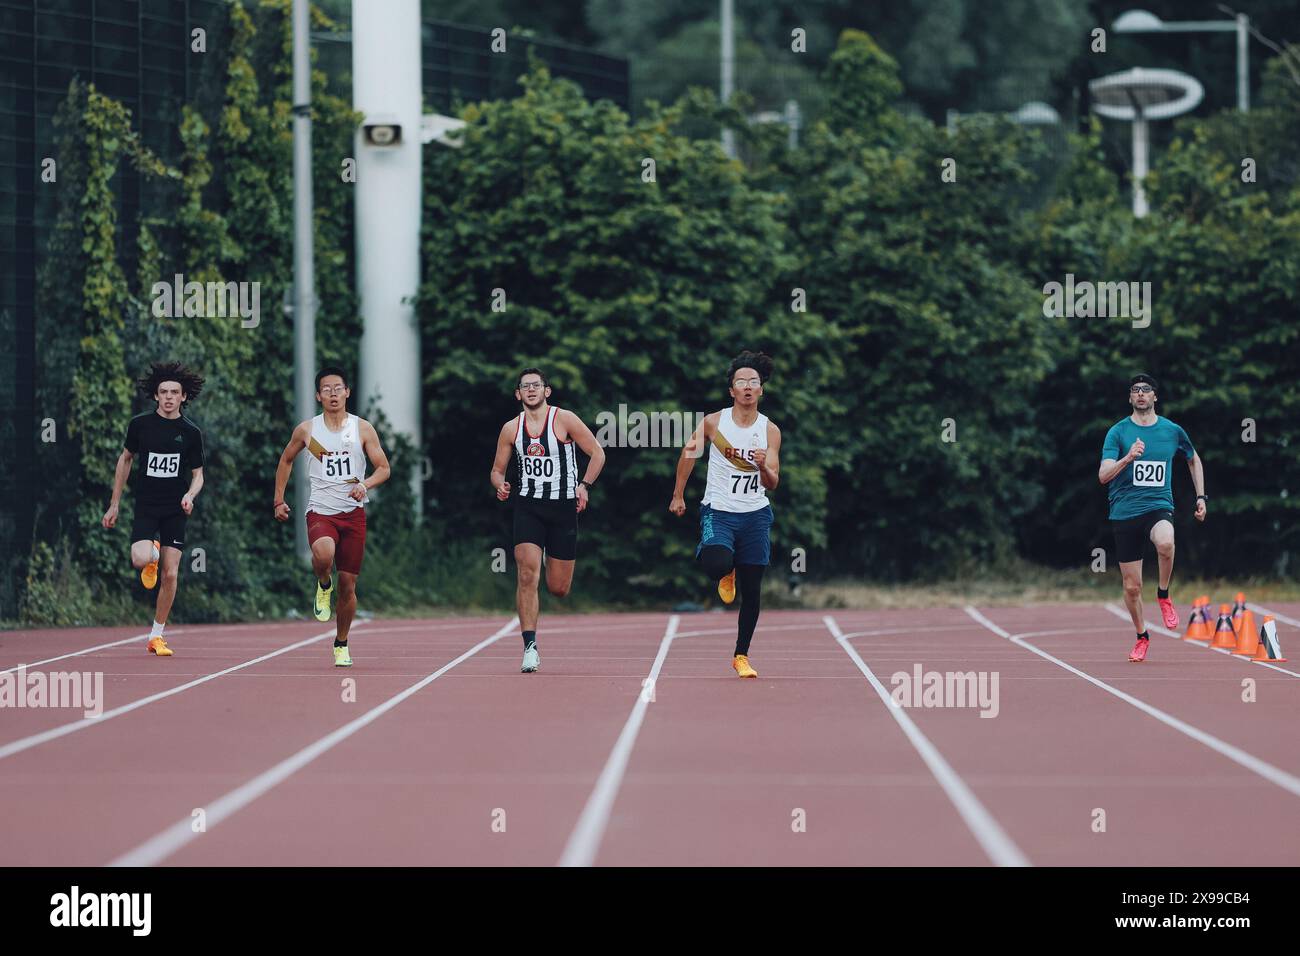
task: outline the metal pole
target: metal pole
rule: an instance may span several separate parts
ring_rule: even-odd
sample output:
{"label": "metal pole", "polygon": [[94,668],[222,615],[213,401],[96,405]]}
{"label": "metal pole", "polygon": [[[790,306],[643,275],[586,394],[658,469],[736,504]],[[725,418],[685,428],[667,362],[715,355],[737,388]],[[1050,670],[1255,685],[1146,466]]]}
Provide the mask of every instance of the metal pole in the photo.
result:
{"label": "metal pole", "polygon": [[1145,218],[1149,209],[1143,185],[1143,181],[1148,171],[1148,122],[1139,115],[1133,122],[1132,137],[1133,191],[1133,213],[1136,218]]}
{"label": "metal pole", "polygon": [[1239,13],[1236,18],[1237,24],[1237,90],[1238,110],[1244,113],[1249,111],[1249,71],[1248,60],[1249,20],[1247,14]]}
{"label": "metal pole", "polygon": [[[724,105],[729,101],[734,90],[734,33],[733,0],[721,0],[720,16],[721,30],[721,58],[720,95]],[[722,142],[724,150],[729,157],[736,158],[734,130],[724,129],[722,135]]]}
{"label": "metal pole", "polygon": [[[294,207],[294,318],[295,408],[298,422],[315,415],[315,303],[313,237],[313,207],[311,153],[309,0],[293,0],[293,161]],[[308,456],[304,450],[295,464],[294,480],[296,540],[299,557],[305,562],[311,560],[304,516],[309,495]]]}

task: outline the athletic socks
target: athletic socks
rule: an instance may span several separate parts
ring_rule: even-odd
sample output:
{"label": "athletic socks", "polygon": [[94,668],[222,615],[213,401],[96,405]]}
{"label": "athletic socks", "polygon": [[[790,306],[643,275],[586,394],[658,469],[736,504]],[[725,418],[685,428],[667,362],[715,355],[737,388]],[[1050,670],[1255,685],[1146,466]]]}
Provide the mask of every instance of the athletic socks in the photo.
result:
{"label": "athletic socks", "polygon": [[340,647],[347,647],[348,645],[347,639],[340,640],[336,637],[334,641],[333,646],[337,648]]}
{"label": "athletic socks", "polygon": [[322,583],[318,581],[319,585],[322,591],[327,591],[331,590],[332,584],[332,577]]}
{"label": "athletic socks", "polygon": [[1145,631],[1137,635],[1137,640],[1149,640],[1149,631]]}
{"label": "athletic socks", "polygon": [[1158,588],[1157,593],[1159,599],[1169,599],[1169,588]]}
{"label": "athletic socks", "polygon": [[525,649],[536,643],[536,632],[532,630],[528,630],[526,631],[522,631],[523,642]]}
{"label": "athletic socks", "polygon": [[150,639],[158,638],[162,637],[165,625],[154,619],[150,635]]}

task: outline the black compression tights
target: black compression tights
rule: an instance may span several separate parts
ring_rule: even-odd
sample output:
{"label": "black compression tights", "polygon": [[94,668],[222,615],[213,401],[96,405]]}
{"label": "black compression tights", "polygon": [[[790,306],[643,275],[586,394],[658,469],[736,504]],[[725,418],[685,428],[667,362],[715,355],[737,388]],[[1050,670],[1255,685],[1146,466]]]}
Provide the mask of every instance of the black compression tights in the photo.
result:
{"label": "black compression tights", "polygon": [[750,645],[761,608],[761,582],[766,566],[745,564],[735,565],[733,553],[730,549],[717,545],[703,547],[699,560],[706,574],[714,581],[720,580],[734,568],[736,572],[737,588],[740,600],[737,641],[734,654],[748,654]]}

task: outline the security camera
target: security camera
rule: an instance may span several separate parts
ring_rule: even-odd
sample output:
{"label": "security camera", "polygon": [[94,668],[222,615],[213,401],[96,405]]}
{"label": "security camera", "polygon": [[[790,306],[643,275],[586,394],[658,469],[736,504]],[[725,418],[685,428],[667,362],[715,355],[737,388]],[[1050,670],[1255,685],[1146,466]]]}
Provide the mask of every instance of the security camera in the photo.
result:
{"label": "security camera", "polygon": [[363,124],[363,135],[366,143],[375,146],[395,146],[401,143],[402,128],[395,117],[381,116],[375,116],[367,119]]}

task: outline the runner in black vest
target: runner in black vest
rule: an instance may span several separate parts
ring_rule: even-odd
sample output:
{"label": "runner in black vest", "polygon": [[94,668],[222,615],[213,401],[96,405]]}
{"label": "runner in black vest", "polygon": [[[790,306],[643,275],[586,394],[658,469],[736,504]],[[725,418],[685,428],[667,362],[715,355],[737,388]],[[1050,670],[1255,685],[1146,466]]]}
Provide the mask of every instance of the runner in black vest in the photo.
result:
{"label": "runner in black vest", "polygon": [[136,457],[141,463],[133,483],[134,509],[131,533],[131,560],[147,590],[159,585],[159,561],[163,572],[147,651],[162,657],[173,655],[162,635],[175,595],[186,523],[203,483],[203,440],[199,428],[181,413],[186,404],[199,395],[205,379],[181,363],[152,363],[148,373],[136,382],[141,392],[157,401],[157,410],[134,417],[128,425],[123,449],[117,461],[110,505],[102,519],[103,528],[112,529],[116,525],[121,494]]}
{"label": "runner in black vest", "polygon": [[[521,671],[527,673],[538,670],[539,658],[536,642],[536,624],[539,614],[538,581],[544,551],[546,558],[546,581],[549,592],[562,598],[570,592],[576,557],[577,515],[587,507],[589,490],[603,468],[606,454],[590,430],[575,413],[548,405],[551,390],[541,370],[529,367],[521,373],[514,393],[524,410],[502,426],[490,478],[499,500],[514,499],[514,554],[518,568],[517,604],[525,650]],[[584,475],[579,482],[574,443],[590,458]],[[513,453],[520,486],[514,490],[504,475]]]}

